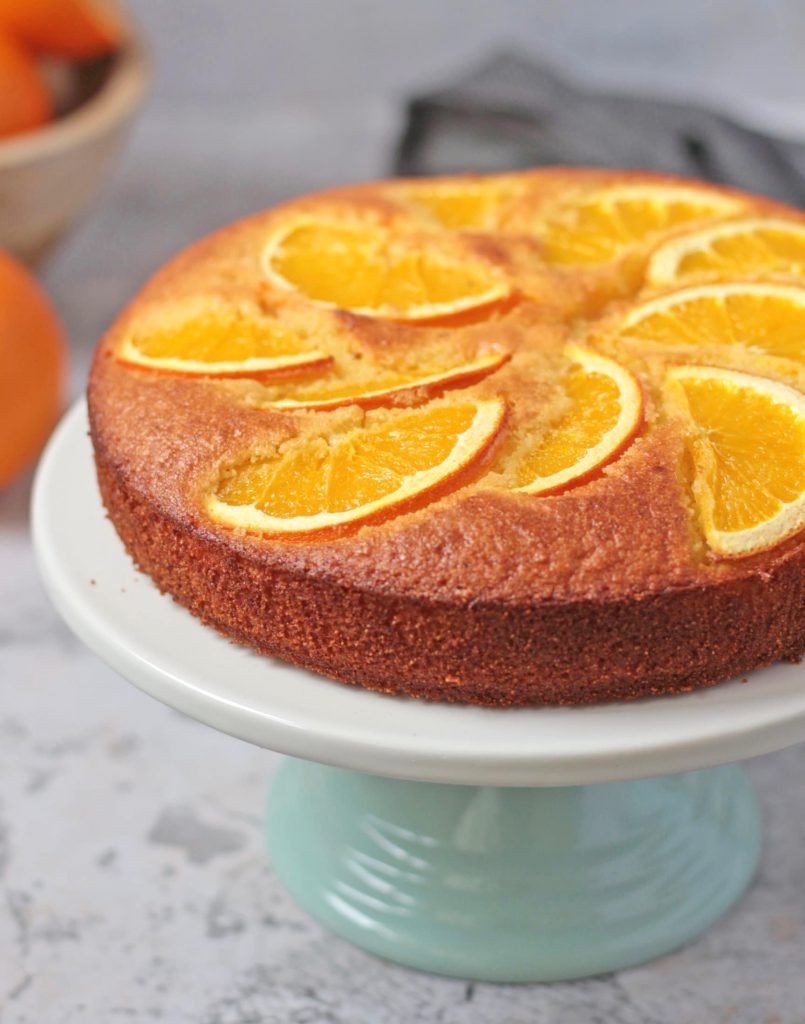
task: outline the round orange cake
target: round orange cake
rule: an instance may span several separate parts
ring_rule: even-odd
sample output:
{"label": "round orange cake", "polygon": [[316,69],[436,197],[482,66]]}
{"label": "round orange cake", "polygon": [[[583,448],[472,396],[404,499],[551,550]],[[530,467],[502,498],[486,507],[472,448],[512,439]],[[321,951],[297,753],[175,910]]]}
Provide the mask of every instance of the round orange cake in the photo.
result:
{"label": "round orange cake", "polygon": [[496,176],[387,181],[303,197],[228,227],[184,251],[152,279],[111,328],[98,348],[89,383],[91,431],[103,503],[137,567],[200,619],[238,642],[341,681],[399,695],[499,706],[622,700],[707,686],[805,650],[805,216],[763,199],[697,182],[640,173],[553,169]]}

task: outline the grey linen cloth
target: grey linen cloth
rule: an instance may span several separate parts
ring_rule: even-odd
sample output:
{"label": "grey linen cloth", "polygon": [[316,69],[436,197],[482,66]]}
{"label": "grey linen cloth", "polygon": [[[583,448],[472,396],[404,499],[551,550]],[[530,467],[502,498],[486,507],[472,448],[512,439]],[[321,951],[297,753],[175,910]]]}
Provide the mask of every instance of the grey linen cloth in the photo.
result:
{"label": "grey linen cloth", "polygon": [[517,54],[500,54],[455,84],[409,101],[406,125],[396,153],[394,172],[411,176],[469,171],[487,172],[554,164],[648,169],[696,177],[749,190],[798,206],[805,206],[805,145],[786,142],[747,128],[722,115],[694,106],[662,100],[591,91],[573,84],[545,66]]}

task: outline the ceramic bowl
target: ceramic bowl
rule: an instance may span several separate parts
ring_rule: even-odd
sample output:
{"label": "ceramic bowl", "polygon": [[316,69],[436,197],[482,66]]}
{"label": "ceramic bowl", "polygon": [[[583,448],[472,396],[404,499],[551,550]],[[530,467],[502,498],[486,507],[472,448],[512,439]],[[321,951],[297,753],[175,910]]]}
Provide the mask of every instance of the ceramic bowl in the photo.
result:
{"label": "ceramic bowl", "polygon": [[128,30],[125,45],[111,57],[57,69],[52,79],[58,114],[56,120],[37,130],[0,140],[0,246],[31,265],[39,262],[82,214],[106,178],[126,138],[147,91],[151,73],[146,51],[136,32]]}

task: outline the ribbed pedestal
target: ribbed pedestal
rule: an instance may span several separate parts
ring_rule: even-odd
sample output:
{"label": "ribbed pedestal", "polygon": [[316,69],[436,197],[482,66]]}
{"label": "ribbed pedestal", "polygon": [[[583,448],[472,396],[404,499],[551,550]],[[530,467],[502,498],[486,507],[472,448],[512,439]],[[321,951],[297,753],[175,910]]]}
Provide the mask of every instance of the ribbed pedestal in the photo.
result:
{"label": "ribbed pedestal", "polygon": [[593,975],[644,962],[688,942],[717,920],[744,891],[755,871],[761,846],[757,802],[741,769],[733,766],[640,781],[565,788],[506,788],[455,786],[392,780],[286,758],[273,785],[268,806],[268,849],[277,873],[296,901],[327,927],[374,954],[420,969],[470,979],[516,982],[559,980]]}

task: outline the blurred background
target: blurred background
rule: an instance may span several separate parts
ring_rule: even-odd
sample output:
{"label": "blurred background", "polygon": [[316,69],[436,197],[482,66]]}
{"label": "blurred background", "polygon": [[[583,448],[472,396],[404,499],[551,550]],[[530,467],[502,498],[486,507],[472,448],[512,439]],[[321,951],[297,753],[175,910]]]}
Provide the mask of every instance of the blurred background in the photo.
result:
{"label": "blurred background", "polygon": [[[802,1024],[805,847],[803,757],[797,748],[757,761],[752,768],[770,818],[769,850],[760,882],[737,912],[691,949],[618,978],[538,989],[499,989],[419,976],[377,962],[321,932],[276,887],[260,847],[260,806],[273,757],[180,717],[128,687],[70,636],[45,599],[33,565],[27,522],[31,470],[0,491],[0,1020],[9,1024],[166,1020],[170,1024],[382,1024],[386,1021],[505,1022],[664,1021]],[[638,4],[628,0],[438,0],[293,0],[129,0],[127,8],[150,56],[153,78],[130,136],[79,216],[55,246],[38,257],[36,271],[69,336],[69,396],[80,394],[96,339],[146,278],[180,247],[222,224],[300,192],[392,173],[412,101],[471,79],[451,95],[453,106],[471,102],[478,68],[497,68],[482,97],[510,128],[537,94],[562,113],[566,94],[530,71],[531,61],[588,93],[672,100],[684,110],[703,107],[772,138],[760,164],[785,166],[786,187],[795,187],[805,135],[805,8],[798,0],[681,0]],[[3,189],[4,151],[15,166],[54,126],[0,140],[0,215],[19,221],[27,215]],[[80,166],[46,187],[51,198],[90,173]],[[473,164],[473,145],[451,151],[458,163]],[[706,143],[723,122],[696,121]],[[594,128],[598,107],[584,107]],[[742,135],[741,153],[756,152]]]}

